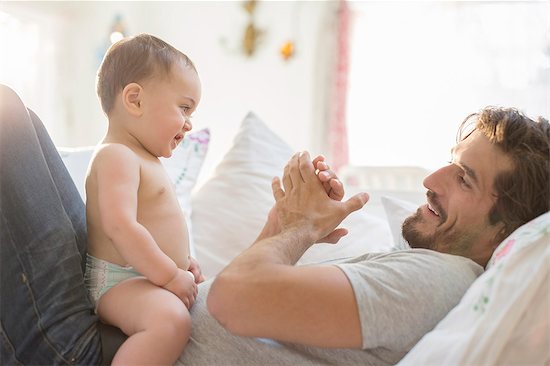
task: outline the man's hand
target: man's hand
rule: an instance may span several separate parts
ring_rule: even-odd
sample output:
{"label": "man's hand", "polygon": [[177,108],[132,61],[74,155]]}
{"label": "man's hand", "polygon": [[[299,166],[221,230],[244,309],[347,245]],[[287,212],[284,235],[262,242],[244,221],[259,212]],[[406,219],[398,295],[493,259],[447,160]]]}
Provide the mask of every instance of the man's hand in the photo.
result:
{"label": "man's hand", "polygon": [[[331,170],[323,155],[318,155],[313,159],[312,164],[319,179],[323,184],[326,194],[331,198],[337,201],[341,201],[344,196],[344,188],[334,171]],[[278,234],[281,229],[278,220],[275,205],[269,212],[267,221],[261,233],[256,241]],[[317,243],[336,243],[344,236],[348,233],[347,229],[339,228],[326,236],[318,240]]]}
{"label": "man's hand", "polygon": [[[286,167],[282,181],[278,178],[273,178],[272,189],[276,203],[269,215],[268,222],[257,241],[253,245],[231,261],[216,277],[210,289],[207,300],[208,310],[221,325],[236,335],[276,339],[281,341],[300,343],[319,347],[358,348],[362,346],[361,325],[355,296],[351,284],[343,271],[338,267],[331,265],[296,266],[297,261],[313,243],[323,238],[339,240],[343,229],[335,229],[349,213],[361,208],[369,200],[366,193],[359,194],[344,202],[329,197],[324,184],[316,174],[316,170],[307,152],[294,155]],[[341,195],[335,186],[333,198]],[[322,166],[323,171],[329,170],[327,166]]]}
{"label": "man's hand", "polygon": [[175,294],[185,305],[190,310],[195,302],[198,292],[198,288],[195,282],[195,277],[193,273],[177,268],[177,272],[173,279],[168,282],[168,283],[162,287]]}
{"label": "man's hand", "polygon": [[369,198],[366,193],[358,194],[344,202],[339,202],[328,197],[323,184],[316,175],[308,153],[304,152],[294,155],[285,168],[281,186],[281,181],[277,177],[273,179],[272,188],[276,203],[277,217],[282,230],[298,230],[306,241],[311,240],[312,243],[324,238],[328,238],[336,241],[348,231],[344,229],[333,230],[352,212],[362,208]]}

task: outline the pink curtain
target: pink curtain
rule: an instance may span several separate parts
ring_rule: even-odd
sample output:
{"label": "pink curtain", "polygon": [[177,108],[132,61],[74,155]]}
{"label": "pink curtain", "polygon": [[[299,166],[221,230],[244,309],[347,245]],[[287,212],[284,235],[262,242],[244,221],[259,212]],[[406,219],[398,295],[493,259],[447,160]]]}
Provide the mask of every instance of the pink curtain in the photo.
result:
{"label": "pink curtain", "polygon": [[337,13],[336,34],[336,55],[334,67],[333,79],[331,87],[332,93],[330,102],[331,108],[329,112],[328,137],[330,162],[332,170],[337,171],[342,167],[348,164],[348,143],[346,123],[346,114],[349,62],[349,33],[350,11],[346,0],[339,0],[339,5]]}

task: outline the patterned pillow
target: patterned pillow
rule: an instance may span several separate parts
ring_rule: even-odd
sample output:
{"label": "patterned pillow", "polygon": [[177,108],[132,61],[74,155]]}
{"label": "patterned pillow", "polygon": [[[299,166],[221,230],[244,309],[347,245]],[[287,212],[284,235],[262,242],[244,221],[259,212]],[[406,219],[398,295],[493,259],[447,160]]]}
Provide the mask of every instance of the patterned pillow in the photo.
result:
{"label": "patterned pillow", "polygon": [[550,339],[549,322],[550,297],[548,295],[548,281],[550,271],[550,211],[520,227],[501,243],[494,253],[485,272],[473,283],[457,306],[430,332],[419,342],[398,365],[539,365],[548,364]]}

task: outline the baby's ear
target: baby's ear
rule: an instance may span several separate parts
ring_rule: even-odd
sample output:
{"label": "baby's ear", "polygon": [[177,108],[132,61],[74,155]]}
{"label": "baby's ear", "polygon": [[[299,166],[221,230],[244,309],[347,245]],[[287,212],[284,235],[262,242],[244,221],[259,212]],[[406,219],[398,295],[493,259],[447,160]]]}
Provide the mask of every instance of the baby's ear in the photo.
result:
{"label": "baby's ear", "polygon": [[141,116],[142,112],[142,100],[143,92],[142,88],[139,84],[135,83],[130,83],[124,87],[121,97],[124,108],[131,114],[137,117]]}

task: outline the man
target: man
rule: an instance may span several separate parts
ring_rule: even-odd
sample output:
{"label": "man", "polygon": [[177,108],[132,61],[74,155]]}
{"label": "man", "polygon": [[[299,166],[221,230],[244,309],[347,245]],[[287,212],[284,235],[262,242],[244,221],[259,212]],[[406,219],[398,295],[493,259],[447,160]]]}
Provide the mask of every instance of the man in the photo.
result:
{"label": "man", "polygon": [[238,257],[215,279],[208,296],[208,307],[213,316],[230,331],[241,336],[262,337],[319,347],[366,349],[363,362],[378,364],[394,364],[458,302],[468,287],[482,271],[498,244],[520,225],[549,210],[550,132],[547,121],[533,122],[514,109],[488,108],[467,118],[462,126],[459,140],[452,150],[452,161],[426,178],[424,184],[427,189],[427,203],[403,223],[403,235],[413,249],[363,257],[347,263],[321,266],[292,266],[314,242],[327,235],[351,212],[362,207],[366,200],[365,195],[358,195],[343,203],[329,200],[317,179],[307,153],[295,155],[285,170],[282,189],[277,178],[273,184],[277,215],[271,215],[262,233],[254,245]]}
{"label": "man", "polygon": [[[393,364],[410,349],[419,336],[430,330],[459,299],[476,276],[499,239],[523,223],[548,210],[548,178],[549,131],[548,122],[535,123],[513,111],[503,110],[494,116],[497,121],[511,120],[519,129],[510,136],[499,129],[489,146],[482,136],[470,135],[454,149],[454,163],[426,179],[429,206],[423,206],[410,226],[419,238],[430,238],[420,246],[433,245],[430,249],[415,249],[418,253],[371,255],[335,266],[294,267],[293,263],[317,239],[335,241],[346,232],[336,227],[345,216],[365,203],[367,197],[362,194],[344,203],[327,197],[341,198],[341,187],[332,172],[320,174],[326,186],[318,182],[307,154],[297,155],[290,162],[282,179],[284,191],[275,179],[273,188],[277,204],[257,242],[230,265],[215,282],[208,300],[210,308],[218,319],[235,333],[256,337],[268,337],[279,341],[231,335],[208,313],[205,302],[211,282],[200,284],[198,300],[192,309],[193,333],[180,361],[188,365],[361,364]],[[82,258],[86,255],[84,206],[51,140],[37,116],[27,110],[13,91],[0,85],[0,246],[1,251],[0,364],[96,364],[101,362],[102,341],[93,307],[87,298],[83,280]],[[452,234],[460,232],[471,234],[469,241]],[[362,277],[367,270],[377,281]],[[495,149],[504,149],[505,155],[495,153]],[[477,263],[468,258],[447,253],[471,256]],[[456,245],[446,241],[459,238]],[[326,347],[353,347],[344,350]]]}

